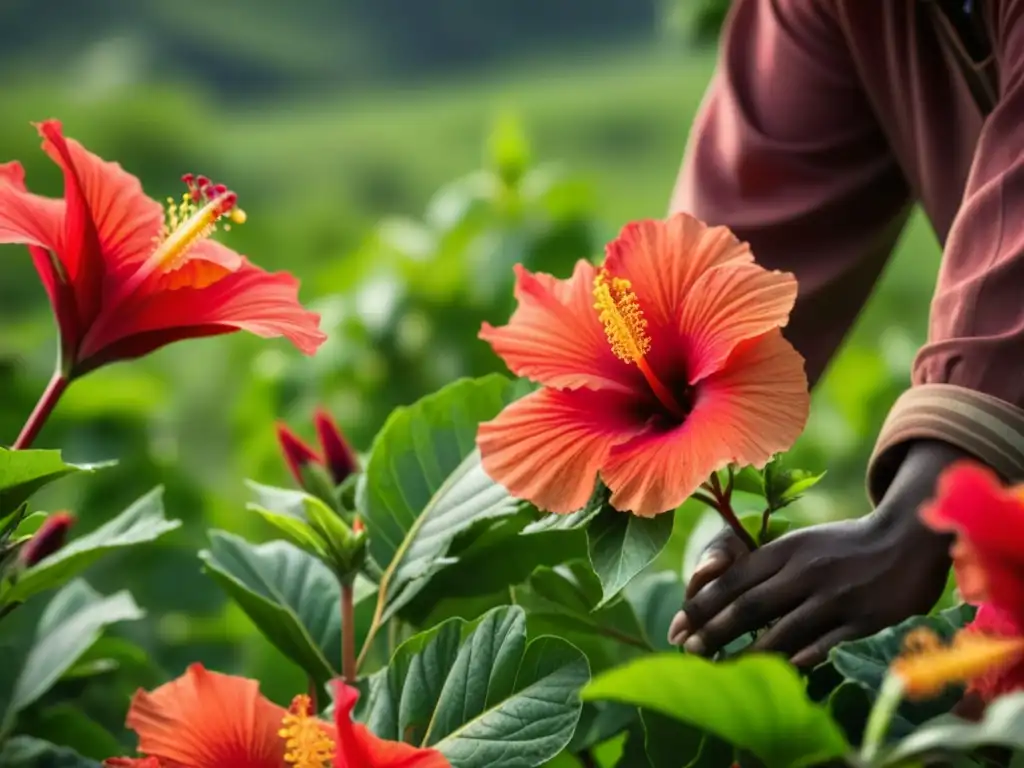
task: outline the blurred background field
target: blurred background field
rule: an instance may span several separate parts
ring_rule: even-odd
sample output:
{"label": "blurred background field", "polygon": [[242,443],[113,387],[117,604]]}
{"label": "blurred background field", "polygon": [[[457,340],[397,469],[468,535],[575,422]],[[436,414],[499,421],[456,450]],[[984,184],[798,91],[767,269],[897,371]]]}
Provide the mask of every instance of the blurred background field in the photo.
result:
{"label": "blurred background field", "polygon": [[[213,526],[258,538],[271,534],[246,507],[245,478],[288,485],[274,437],[274,420],[283,419],[308,436],[310,411],[319,403],[330,409],[358,449],[365,450],[393,407],[413,401],[454,378],[504,369],[475,335],[481,321],[502,322],[511,310],[512,264],[519,262],[564,276],[577,258],[595,255],[626,220],[664,215],[691,122],[714,64],[714,19],[696,0],[490,1],[486,9],[468,0],[366,0],[245,3],[243,10],[215,2],[53,2],[45,22],[34,5],[23,0],[0,7],[0,160],[21,160],[33,190],[59,195],[59,175],[40,150],[30,120],[60,117],[69,135],[136,174],[155,198],[181,194],[180,174],[201,172],[236,189],[250,220],[223,238],[266,268],[291,270],[303,280],[302,300],[321,310],[330,339],[316,359],[303,359],[283,343],[266,343],[239,335],[176,345],[138,363],[116,365],[75,383],[36,447],[61,447],[72,461],[120,460],[119,466],[81,483],[68,481],[37,501],[44,508],[68,507],[81,517],[81,530],[92,528],[156,484],[165,485],[168,514],[186,521],[182,529],[136,555],[117,557],[87,575],[102,591],[129,585],[150,618],[126,630],[171,675],[193,660],[263,678],[268,692],[281,700],[304,686],[302,676],[261,638],[201,570],[196,554]],[[830,471],[821,492],[801,502],[798,513],[809,521],[864,512],[863,467],[887,408],[907,384],[914,351],[923,340],[939,252],[929,226],[916,215],[876,295],[815,396],[811,424],[796,450],[804,467]],[[24,248],[4,246],[0,256],[0,443],[12,442],[52,369],[56,337],[46,300]],[[661,561],[678,569],[689,525],[681,515],[677,544]]]}

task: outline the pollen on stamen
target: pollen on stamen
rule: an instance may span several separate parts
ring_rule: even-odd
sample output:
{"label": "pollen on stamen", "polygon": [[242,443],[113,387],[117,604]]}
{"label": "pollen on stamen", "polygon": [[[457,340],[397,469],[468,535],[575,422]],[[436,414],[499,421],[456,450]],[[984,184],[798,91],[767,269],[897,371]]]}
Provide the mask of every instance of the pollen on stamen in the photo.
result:
{"label": "pollen on stamen", "polygon": [[595,299],[594,307],[599,313],[599,318],[604,326],[606,336],[614,354],[627,363],[637,362],[650,350],[651,340],[646,331],[647,323],[636,296],[628,280],[611,276],[606,269],[601,269],[594,280],[593,295]]}
{"label": "pollen on stamen", "polygon": [[335,745],[331,738],[327,735],[320,720],[312,712],[312,703],[309,696],[299,695],[294,698],[288,712],[282,719],[282,727],[277,734],[286,741],[284,761],[295,768],[326,768],[334,759]]}

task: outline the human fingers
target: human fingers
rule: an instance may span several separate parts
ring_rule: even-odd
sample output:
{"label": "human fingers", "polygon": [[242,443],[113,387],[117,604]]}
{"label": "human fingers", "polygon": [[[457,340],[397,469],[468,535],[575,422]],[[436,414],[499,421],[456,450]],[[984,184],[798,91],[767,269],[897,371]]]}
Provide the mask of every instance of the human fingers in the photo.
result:
{"label": "human fingers", "polygon": [[721,575],[733,564],[749,553],[746,546],[730,528],[726,527],[715,536],[705,549],[687,585],[686,592],[686,599],[692,598],[708,583]]}
{"label": "human fingers", "polygon": [[777,622],[760,635],[750,648],[751,651],[764,651],[777,652],[789,655],[805,648],[833,629],[840,620],[838,611],[835,601],[816,595],[805,600],[780,618]]}
{"label": "human fingers", "polygon": [[856,626],[849,624],[844,624],[828,632],[799,651],[791,656],[790,661],[796,666],[802,668],[812,668],[826,659],[830,650],[840,643],[858,638],[864,635]]}
{"label": "human fingers", "polygon": [[773,620],[788,613],[798,607],[804,599],[803,586],[794,582],[781,572],[737,596],[708,621],[700,630],[692,634],[684,643],[684,647],[688,652],[703,655],[712,655],[740,636],[758,630]]}

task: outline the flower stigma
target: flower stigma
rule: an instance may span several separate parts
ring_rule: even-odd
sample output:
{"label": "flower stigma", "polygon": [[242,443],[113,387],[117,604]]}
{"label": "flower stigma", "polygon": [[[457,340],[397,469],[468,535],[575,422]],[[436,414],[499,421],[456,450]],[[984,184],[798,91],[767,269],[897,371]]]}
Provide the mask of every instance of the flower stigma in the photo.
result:
{"label": "flower stigma", "polygon": [[595,299],[594,309],[598,310],[598,316],[614,355],[628,364],[636,364],[647,381],[659,402],[675,416],[681,420],[685,419],[687,411],[681,407],[670,391],[657,377],[645,358],[651,347],[651,339],[647,332],[647,321],[629,280],[613,276],[603,267],[594,278],[593,295]]}
{"label": "flower stigma", "polygon": [[310,697],[306,695],[297,695],[293,700],[288,712],[282,720],[282,728],[278,733],[281,738],[286,739],[284,761],[295,768],[325,768],[334,759],[335,745],[325,732],[321,721],[311,712],[312,706]]}
{"label": "flower stigma", "polygon": [[[167,199],[166,220],[159,238],[157,249],[149,260],[166,271],[172,271],[181,266],[191,246],[200,240],[207,238],[215,231],[220,220],[226,218],[237,224],[245,223],[247,217],[244,211],[237,207],[237,195],[222,184],[214,184],[206,177],[186,174],[181,178],[188,188],[178,203],[172,198]],[[223,227],[229,229],[230,223]]]}
{"label": "flower stigma", "polygon": [[891,665],[891,672],[902,682],[905,695],[911,699],[925,699],[939,694],[947,686],[954,683],[965,683],[1011,662],[1024,652],[1024,638],[991,636],[975,632],[959,631],[950,646],[942,644],[938,637],[925,628],[909,633],[904,643],[904,653]]}

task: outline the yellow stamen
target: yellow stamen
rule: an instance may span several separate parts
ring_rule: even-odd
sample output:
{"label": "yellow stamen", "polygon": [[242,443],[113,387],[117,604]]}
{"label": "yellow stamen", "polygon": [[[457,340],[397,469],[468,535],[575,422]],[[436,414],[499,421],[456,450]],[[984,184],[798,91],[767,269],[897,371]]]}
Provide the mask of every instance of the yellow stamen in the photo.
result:
{"label": "yellow stamen", "polygon": [[[190,248],[197,242],[210,236],[216,229],[217,222],[226,215],[231,216],[231,220],[236,221],[232,214],[238,209],[224,210],[226,194],[210,200],[200,207],[189,193],[184,193],[181,202],[176,203],[169,197],[166,214],[166,222],[156,250],[149,259],[149,263],[153,266],[166,271],[172,271],[182,265]],[[242,212],[240,224],[246,218]]]}
{"label": "yellow stamen", "polygon": [[646,332],[647,322],[639,305],[636,295],[631,289],[630,281],[610,276],[606,269],[601,269],[594,280],[593,294],[596,301],[593,307],[599,311],[599,318],[604,326],[606,335],[615,355],[626,363],[637,363],[650,349],[651,341]]}
{"label": "yellow stamen", "polygon": [[677,418],[684,419],[686,414],[670,391],[657,377],[645,358],[651,347],[651,339],[647,332],[647,322],[629,280],[613,276],[603,267],[594,278],[593,295],[595,299],[594,309],[598,310],[599,318],[605,329],[605,333],[613,353],[624,362],[636,364],[649,384],[657,399]]}
{"label": "yellow stamen", "polygon": [[905,653],[892,664],[890,671],[901,680],[906,697],[914,699],[930,698],[940,693],[949,684],[968,682],[1002,666],[1024,653],[1024,638],[990,636],[975,632],[962,631],[957,634],[952,645],[944,646],[935,635],[926,630],[918,630],[907,637]]}
{"label": "yellow stamen", "polygon": [[312,704],[309,696],[299,695],[294,698],[289,711],[282,720],[282,728],[279,732],[279,736],[284,739],[286,752],[283,759],[294,768],[326,768],[334,760],[335,746],[324,730],[323,723],[311,712]]}

